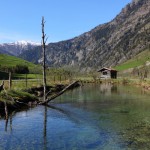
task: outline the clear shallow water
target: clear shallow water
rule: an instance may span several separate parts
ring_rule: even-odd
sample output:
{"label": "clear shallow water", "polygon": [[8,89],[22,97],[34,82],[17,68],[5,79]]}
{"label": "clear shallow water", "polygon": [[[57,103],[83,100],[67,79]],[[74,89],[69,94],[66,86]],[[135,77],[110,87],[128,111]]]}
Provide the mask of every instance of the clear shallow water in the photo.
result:
{"label": "clear shallow water", "polygon": [[[133,135],[135,136],[137,131],[133,130],[139,122],[146,122],[149,126],[150,118],[150,100],[149,95],[145,93],[140,89],[127,86],[120,86],[88,84],[84,86],[65,93],[61,96],[56,99],[47,107],[43,106],[39,106],[28,110],[12,114],[7,122],[1,119],[0,122],[0,149],[15,149],[15,150],[19,149],[23,150],[34,149],[38,150],[45,149],[49,149],[56,150],[61,149],[68,150],[101,149],[111,150],[124,149],[149,148],[149,145],[145,145],[145,143],[140,147],[138,141]],[[139,133],[138,138],[143,138]],[[145,127],[141,132],[145,131]]]}

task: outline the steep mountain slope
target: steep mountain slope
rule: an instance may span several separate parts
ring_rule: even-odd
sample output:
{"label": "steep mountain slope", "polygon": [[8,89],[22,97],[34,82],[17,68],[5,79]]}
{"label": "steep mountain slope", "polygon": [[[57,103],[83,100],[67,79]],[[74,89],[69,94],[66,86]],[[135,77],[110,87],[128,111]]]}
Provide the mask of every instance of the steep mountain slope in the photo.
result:
{"label": "steep mountain slope", "polygon": [[13,43],[8,43],[0,44],[0,53],[13,55],[16,56],[20,55],[21,53],[27,50],[30,50],[40,45],[37,43],[30,42],[24,41],[18,41]]}
{"label": "steep mountain slope", "polygon": [[[52,43],[48,44],[46,53],[47,57],[47,63],[51,66],[60,66],[67,65],[78,66],[81,68],[87,68],[87,69],[92,67],[99,68],[103,66],[114,66],[127,60],[136,55],[146,48],[150,43],[150,0],[133,0],[132,3],[128,4],[115,19],[114,19],[108,23],[98,26],[89,32],[85,33],[80,36],[69,40],[63,41],[56,43]],[[40,62],[42,55],[41,46],[32,50],[22,53],[21,57],[27,60],[35,62]]]}
{"label": "steep mountain slope", "polygon": [[4,54],[13,55],[8,52],[2,49],[4,48],[0,47],[0,54]]}

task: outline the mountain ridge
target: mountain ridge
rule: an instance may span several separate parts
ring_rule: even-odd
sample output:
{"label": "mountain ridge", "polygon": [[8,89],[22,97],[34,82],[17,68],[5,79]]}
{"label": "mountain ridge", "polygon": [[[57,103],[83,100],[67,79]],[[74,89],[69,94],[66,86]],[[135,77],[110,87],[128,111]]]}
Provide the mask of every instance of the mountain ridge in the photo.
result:
{"label": "mountain ridge", "polygon": [[[71,39],[54,43],[48,43],[46,53],[47,60],[46,62],[48,66],[53,67],[71,66],[73,67],[77,66],[83,70],[89,70],[92,68],[100,68],[104,66],[108,67],[115,66],[128,60],[144,50],[144,49],[150,45],[150,0],[134,0],[121,10],[121,12],[113,19],[109,22],[99,25],[90,31]],[[19,57],[35,63],[41,63],[42,59],[42,50],[40,46],[34,48],[23,52]]]}
{"label": "mountain ridge", "polygon": [[12,55],[17,56],[21,54],[23,52],[27,50],[32,49],[35,47],[41,45],[38,43],[30,41],[26,41],[22,40],[23,41],[19,41],[8,43],[6,43],[0,44],[0,53]]}

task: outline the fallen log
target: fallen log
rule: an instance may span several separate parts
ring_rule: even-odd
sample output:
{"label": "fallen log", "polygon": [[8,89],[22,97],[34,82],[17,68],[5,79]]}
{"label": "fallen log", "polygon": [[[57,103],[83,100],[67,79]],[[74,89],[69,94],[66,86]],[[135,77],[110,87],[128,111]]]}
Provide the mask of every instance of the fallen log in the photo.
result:
{"label": "fallen log", "polygon": [[[66,91],[69,89],[71,89],[71,88],[76,86],[80,84],[77,83],[80,81],[74,81],[74,82],[65,87],[64,89],[57,93],[51,96],[50,98],[46,99],[46,101],[39,102],[38,104],[43,105],[48,103],[52,100],[61,95]],[[48,91],[48,93],[49,93],[49,92]]]}

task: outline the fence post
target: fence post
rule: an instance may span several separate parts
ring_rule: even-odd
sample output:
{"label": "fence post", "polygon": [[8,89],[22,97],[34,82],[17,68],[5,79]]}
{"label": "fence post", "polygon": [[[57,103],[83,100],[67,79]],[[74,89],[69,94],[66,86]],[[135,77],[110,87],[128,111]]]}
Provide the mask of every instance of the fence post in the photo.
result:
{"label": "fence post", "polygon": [[12,85],[12,74],[13,73],[9,72],[9,89],[11,89]]}
{"label": "fence post", "polygon": [[26,89],[27,87],[27,73],[26,76],[26,80],[25,78],[26,85]]}

